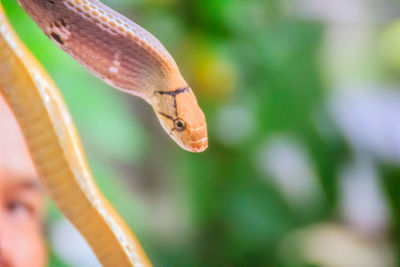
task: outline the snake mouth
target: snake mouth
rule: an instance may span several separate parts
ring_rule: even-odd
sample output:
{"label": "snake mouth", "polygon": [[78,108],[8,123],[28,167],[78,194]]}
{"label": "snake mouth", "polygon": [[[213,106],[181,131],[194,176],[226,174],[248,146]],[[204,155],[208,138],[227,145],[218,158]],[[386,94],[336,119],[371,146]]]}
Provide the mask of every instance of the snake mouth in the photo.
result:
{"label": "snake mouth", "polygon": [[193,152],[197,152],[199,153],[205,151],[208,147],[208,137],[205,137],[201,139],[196,141],[191,141],[188,143],[192,146],[191,147],[190,151]]}

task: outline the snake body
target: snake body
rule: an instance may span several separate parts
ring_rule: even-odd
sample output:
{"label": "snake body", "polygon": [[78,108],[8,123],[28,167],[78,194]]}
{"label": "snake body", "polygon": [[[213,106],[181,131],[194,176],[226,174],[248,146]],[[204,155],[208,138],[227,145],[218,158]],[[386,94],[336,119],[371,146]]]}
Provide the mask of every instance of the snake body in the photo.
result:
{"label": "snake body", "polygon": [[183,78],[173,58],[158,40],[144,29],[100,2],[96,0],[18,0],[21,6],[49,38],[98,77],[110,85],[124,91],[142,98],[152,105],[161,124],[170,136],[184,149],[194,152],[203,152],[207,147],[207,130],[205,118],[191,89]]}
{"label": "snake body", "polygon": [[87,165],[74,125],[62,98],[57,88],[45,71],[20,41],[7,21],[0,3],[0,91],[11,108],[21,128],[38,174],[52,200],[81,233],[92,248],[102,265],[111,267],[120,266],[149,266],[150,262],[138,242],[129,229],[97,188]]}
{"label": "snake body", "polygon": [[[8,22],[0,3],[0,91],[11,108],[21,128],[38,174],[52,200],[81,233],[87,241],[103,266],[115,267],[134,266],[149,266],[150,262],[133,234],[97,188],[87,165],[75,127],[57,87],[41,66],[19,40]],[[204,116],[191,89],[182,77],[174,60],[158,40],[139,26],[96,0],[19,0],[20,4],[48,37],[102,80],[119,89],[142,98],[152,105],[161,124],[171,137],[184,149],[194,152],[201,152],[207,148],[207,128]]]}

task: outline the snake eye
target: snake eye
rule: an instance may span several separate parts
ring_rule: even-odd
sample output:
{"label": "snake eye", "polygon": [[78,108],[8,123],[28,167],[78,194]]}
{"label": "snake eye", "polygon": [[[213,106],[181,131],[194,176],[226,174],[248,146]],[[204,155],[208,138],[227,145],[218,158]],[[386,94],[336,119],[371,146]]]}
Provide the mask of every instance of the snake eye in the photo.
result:
{"label": "snake eye", "polygon": [[185,130],[186,126],[186,124],[182,119],[178,118],[179,119],[175,119],[174,122],[174,126],[176,130],[180,132],[184,130]]}

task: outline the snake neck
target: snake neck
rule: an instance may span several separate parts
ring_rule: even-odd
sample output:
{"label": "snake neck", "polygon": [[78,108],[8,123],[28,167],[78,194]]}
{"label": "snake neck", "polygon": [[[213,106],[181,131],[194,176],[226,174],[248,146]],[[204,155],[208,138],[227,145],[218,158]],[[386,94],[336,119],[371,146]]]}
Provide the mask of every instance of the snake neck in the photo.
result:
{"label": "snake neck", "polygon": [[98,77],[110,85],[127,92],[149,99],[155,91],[172,91],[187,85],[182,77],[174,60],[161,43],[147,31],[138,25],[96,0],[19,0],[20,5],[52,41],[86,67]]}

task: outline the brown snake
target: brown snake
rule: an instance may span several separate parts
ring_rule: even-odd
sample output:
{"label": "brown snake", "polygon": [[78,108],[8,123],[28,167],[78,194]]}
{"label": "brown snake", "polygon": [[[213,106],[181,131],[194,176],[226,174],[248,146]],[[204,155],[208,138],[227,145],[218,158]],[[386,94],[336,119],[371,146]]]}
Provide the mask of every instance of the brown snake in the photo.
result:
{"label": "brown snake", "polygon": [[131,94],[139,96],[152,105],[162,126],[167,132],[182,148],[194,152],[203,152],[207,147],[207,128],[204,116],[191,89],[181,75],[176,63],[169,53],[157,39],[141,27],[97,0],[18,0],[21,6],[49,38],[61,48],[101,79],[110,85]]}
{"label": "brown snake", "polygon": [[[56,87],[44,70],[20,41],[7,21],[0,3],[0,91],[13,111],[23,133],[37,171],[50,196],[66,217],[70,220],[86,239],[103,266],[117,267],[122,266],[149,266],[150,262],[132,233],[95,185],[81,148],[79,139],[67,109]],[[204,114],[198,106],[195,96],[182,77],[174,60],[156,38],[142,28],[96,0],[20,0],[19,3],[45,33],[60,47],[107,83],[119,89],[142,98],[152,105],[164,129],[179,145],[189,151],[200,152],[207,148],[207,130]]]}

